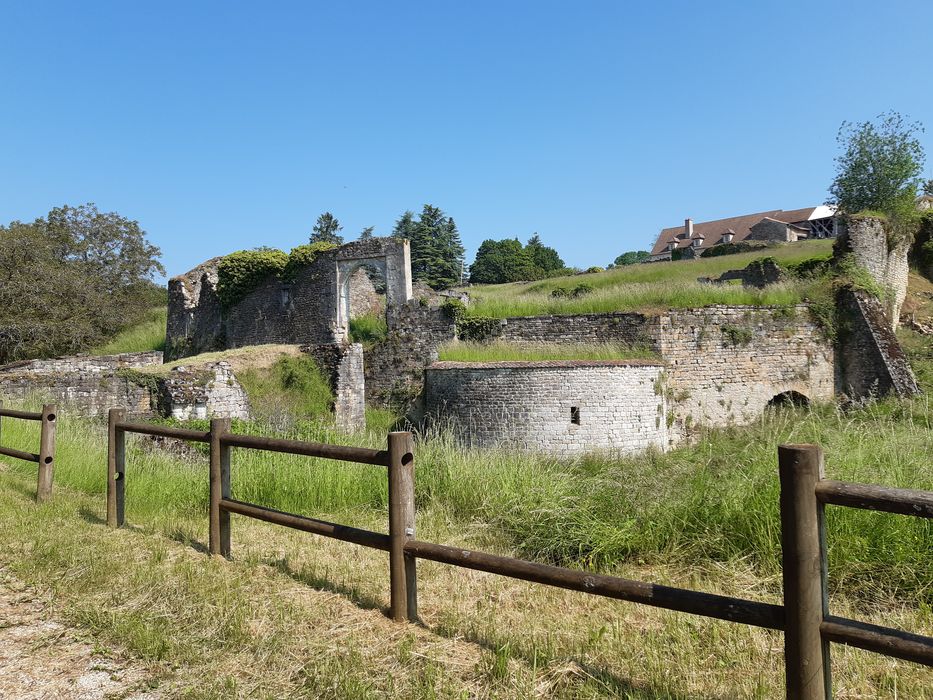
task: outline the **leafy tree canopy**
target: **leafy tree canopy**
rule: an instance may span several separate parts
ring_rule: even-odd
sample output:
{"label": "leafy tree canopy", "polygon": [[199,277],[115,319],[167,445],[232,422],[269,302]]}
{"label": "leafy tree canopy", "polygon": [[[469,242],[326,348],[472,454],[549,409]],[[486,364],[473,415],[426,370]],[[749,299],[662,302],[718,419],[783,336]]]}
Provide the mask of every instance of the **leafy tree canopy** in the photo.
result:
{"label": "leafy tree canopy", "polygon": [[555,249],[543,245],[539,236],[535,233],[524,247],[518,239],[506,239],[498,241],[490,239],[483,242],[470,269],[470,279],[472,283],[492,284],[539,279],[565,272],[565,266]]}
{"label": "leafy tree canopy", "polygon": [[52,209],[47,216],[30,223],[15,221],[0,228],[0,363],[29,358],[75,353],[101,343],[144,317],[152,306],[164,303],[164,291],[152,281],[153,274],[164,274],[159,249],[149,243],[138,223],[113,212],[103,213],[90,203],[77,207],[64,206]]}
{"label": "leafy tree canopy", "polygon": [[411,251],[411,267],[413,279],[422,281],[435,289],[442,289],[450,287],[460,282],[464,251],[455,222],[440,209],[430,204],[425,204],[416,222],[412,211],[405,211],[397,221],[392,235],[399,238],[406,238],[410,241]]}
{"label": "leafy tree canopy", "polygon": [[368,240],[374,237],[374,226],[370,226],[364,228],[359,235],[358,240]]}
{"label": "leafy tree canopy", "polygon": [[843,122],[836,138],[843,152],[836,158],[836,175],[829,189],[831,196],[828,203],[837,206],[842,213],[851,214],[866,210],[878,211],[895,218],[913,216],[924,160],[924,152],[917,135],[924,130],[920,122],[908,122],[897,112],[880,115],[875,122],[854,123]]}
{"label": "leafy tree canopy", "polygon": [[325,212],[319,216],[312,230],[309,243],[328,243],[338,245],[343,245],[343,237],[338,234],[343,228],[335,217],[329,212]]}
{"label": "leafy tree canopy", "polygon": [[614,261],[614,265],[619,266],[631,265],[640,263],[650,258],[650,252],[641,250],[639,251],[628,251],[618,256]]}

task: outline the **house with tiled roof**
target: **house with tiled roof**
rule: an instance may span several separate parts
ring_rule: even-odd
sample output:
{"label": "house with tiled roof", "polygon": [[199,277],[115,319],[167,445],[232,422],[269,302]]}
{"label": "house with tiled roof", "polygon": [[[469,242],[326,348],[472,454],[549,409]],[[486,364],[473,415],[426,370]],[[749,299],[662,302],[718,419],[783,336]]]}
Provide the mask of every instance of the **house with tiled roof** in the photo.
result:
{"label": "house with tiled roof", "polygon": [[720,244],[741,242],[747,240],[792,242],[805,239],[834,237],[837,233],[833,207],[825,205],[794,210],[775,210],[704,222],[694,222],[691,218],[686,219],[684,225],[662,229],[651,252],[651,261],[670,259],[674,250],[680,250],[690,257],[697,257],[710,248]]}

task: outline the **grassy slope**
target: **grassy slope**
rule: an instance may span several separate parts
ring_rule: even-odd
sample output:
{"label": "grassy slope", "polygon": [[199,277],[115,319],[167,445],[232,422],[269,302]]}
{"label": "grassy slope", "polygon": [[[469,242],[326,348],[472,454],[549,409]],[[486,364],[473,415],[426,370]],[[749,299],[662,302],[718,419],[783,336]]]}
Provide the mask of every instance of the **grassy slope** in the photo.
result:
{"label": "grassy slope", "polygon": [[91,349],[90,354],[98,355],[164,350],[166,331],[167,307],[154,307],[143,321],[123,330],[107,344]]}
{"label": "grassy slope", "polygon": [[[548,279],[539,282],[473,286],[467,290],[473,301],[469,311],[471,315],[502,318],[511,316],[586,313],[621,311],[659,312],[669,308],[699,307],[717,303],[740,304],[789,304],[798,302],[806,296],[808,285],[803,282],[791,282],[772,286],[765,290],[754,290],[732,285],[705,285],[697,282],[697,277],[716,277],[728,270],[742,268],[754,260],[770,256],[784,263],[795,263],[813,257],[827,257],[831,254],[832,240],[818,240],[774,247],[758,252],[687,261],[632,265],[597,273]],[[558,287],[572,289],[582,282],[594,287],[594,292],[578,298],[551,298],[551,292]]]}

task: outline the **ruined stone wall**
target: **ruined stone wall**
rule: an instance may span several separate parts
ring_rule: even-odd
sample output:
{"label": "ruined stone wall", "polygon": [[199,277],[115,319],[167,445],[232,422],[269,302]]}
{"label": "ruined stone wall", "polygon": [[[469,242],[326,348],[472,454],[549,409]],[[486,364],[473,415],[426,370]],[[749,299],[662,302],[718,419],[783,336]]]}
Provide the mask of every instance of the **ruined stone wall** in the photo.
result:
{"label": "ruined stone wall", "polygon": [[230,364],[226,360],[195,367],[178,366],[172,369],[166,376],[156,378],[156,383],[159,407],[162,414],[179,420],[202,419],[213,417],[224,417],[248,419],[250,414],[247,394],[237,380]]}
{"label": "ruined stone wall", "polygon": [[845,223],[845,230],[837,243],[836,255],[851,253],[859,264],[865,268],[886,292],[883,307],[893,331],[899,325],[900,310],[906,297],[909,271],[908,260],[909,246],[903,242],[891,243],[882,220],[872,217],[850,217]]}
{"label": "ruined stone wall", "polygon": [[328,344],[302,347],[302,351],[308,353],[316,362],[327,377],[335,397],[333,407],[335,422],[339,429],[349,431],[365,429],[365,407],[364,352],[361,344]]}
{"label": "ruined stone wall", "polygon": [[900,396],[910,396],[920,392],[908,360],[889,326],[887,317],[880,302],[865,292],[842,290],[837,300],[839,323],[837,378],[838,389],[846,398],[855,400],[885,395],[892,392]]}
{"label": "ruined stone wall", "polygon": [[[218,267],[222,258],[215,258],[170,281],[166,348],[170,359],[192,356],[207,351],[270,343],[306,344],[342,343],[346,341],[348,319],[357,313],[365,313],[382,308],[384,303],[404,305],[411,297],[411,284],[408,242],[384,238],[376,238],[365,241],[357,241],[333,250],[319,253],[312,263],[299,269],[293,281],[284,281],[272,275],[229,308],[223,310],[217,295]],[[386,303],[377,295],[363,265],[375,265],[384,272],[386,280]],[[393,318],[390,312],[387,319],[391,328]]]}
{"label": "ruined stone wall", "polygon": [[21,401],[30,397],[38,397],[84,415],[103,415],[112,407],[123,407],[133,414],[148,414],[156,407],[149,389],[116,374],[121,369],[133,369],[162,364],[162,352],[146,352],[101,356],[79,356],[17,362],[0,367],[0,397],[8,400]]}
{"label": "ruined stone wall", "polygon": [[789,309],[745,306],[716,306],[699,309],[671,310],[661,317],[658,340],[660,353],[667,366],[667,386],[672,436],[687,435],[698,425],[716,426],[748,424],[756,419],[775,396],[789,391],[797,392],[812,401],[834,399],[834,347],[803,304]]}
{"label": "ruined stone wall", "polygon": [[366,399],[377,405],[387,405],[408,408],[422,395],[425,368],[437,360],[439,346],[456,338],[455,323],[445,311],[438,306],[422,305],[415,299],[406,304],[389,310],[393,321],[389,335],[364,354]]}
{"label": "ruined stone wall", "polygon": [[593,451],[612,451],[624,454],[636,453],[653,446],[663,450],[667,444],[665,393],[661,384],[663,369],[658,363],[630,362],[556,362],[436,363],[426,371],[425,410],[432,424],[441,429],[450,429],[465,444],[478,447],[506,446],[510,448],[570,455]]}

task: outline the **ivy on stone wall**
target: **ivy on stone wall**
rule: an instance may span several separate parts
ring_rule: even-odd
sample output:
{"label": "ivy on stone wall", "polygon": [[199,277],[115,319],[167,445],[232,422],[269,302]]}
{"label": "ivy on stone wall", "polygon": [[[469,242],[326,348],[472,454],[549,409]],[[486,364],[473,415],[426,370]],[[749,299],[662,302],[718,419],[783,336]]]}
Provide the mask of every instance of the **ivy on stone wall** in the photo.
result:
{"label": "ivy on stone wall", "polygon": [[467,307],[463,302],[457,299],[449,299],[442,304],[440,308],[445,314],[455,322],[457,337],[463,341],[482,342],[497,336],[502,324],[501,319],[486,317],[468,317]]}
{"label": "ivy on stone wall", "polygon": [[268,278],[273,276],[286,281],[293,281],[299,270],[313,262],[320,253],[337,248],[336,244],[325,242],[297,246],[288,255],[281,250],[270,248],[261,248],[253,250],[238,251],[223,258],[219,263],[217,292],[222,306],[226,309],[236,304]]}

